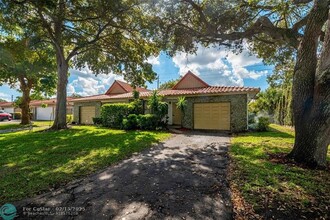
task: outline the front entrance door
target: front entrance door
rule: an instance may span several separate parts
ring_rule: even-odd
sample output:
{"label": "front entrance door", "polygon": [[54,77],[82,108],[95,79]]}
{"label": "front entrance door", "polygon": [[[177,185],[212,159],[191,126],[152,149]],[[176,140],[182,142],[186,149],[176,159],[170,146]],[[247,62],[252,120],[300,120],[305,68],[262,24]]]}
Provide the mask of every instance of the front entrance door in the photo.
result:
{"label": "front entrance door", "polygon": [[173,125],[181,125],[181,122],[182,114],[181,110],[177,108],[176,103],[172,103],[172,113],[173,121]]}

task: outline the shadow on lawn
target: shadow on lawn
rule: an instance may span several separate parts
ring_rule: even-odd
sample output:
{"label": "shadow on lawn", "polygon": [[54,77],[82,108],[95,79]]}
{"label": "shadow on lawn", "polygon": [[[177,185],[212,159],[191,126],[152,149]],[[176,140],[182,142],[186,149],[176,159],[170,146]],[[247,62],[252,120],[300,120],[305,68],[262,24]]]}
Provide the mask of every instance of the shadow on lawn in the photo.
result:
{"label": "shadow on lawn", "polygon": [[181,143],[182,139],[177,136],[173,137],[170,148],[161,143],[156,147],[144,151],[138,155],[91,177],[68,185],[61,193],[47,194],[41,196],[36,199],[24,201],[18,204],[18,209],[24,205],[51,206],[85,207],[85,211],[79,213],[78,219],[111,219],[115,218],[140,219],[148,218],[155,219],[173,218],[212,219],[232,219],[231,213],[230,196],[226,179],[227,155],[227,146],[214,144],[200,146],[198,137],[186,135],[187,147]]}
{"label": "shadow on lawn", "polygon": [[281,138],[294,138],[294,136],[286,132],[281,131],[274,128],[270,128],[270,130],[265,132],[249,132],[242,135],[242,136],[259,137],[264,137]]}
{"label": "shadow on lawn", "polygon": [[14,136],[8,136],[3,140],[1,140],[0,155],[3,155],[0,162],[0,177],[1,181],[0,186],[0,192],[7,191],[0,194],[0,204],[11,201],[14,199],[31,196],[41,190],[46,190],[50,188],[57,187],[61,184],[90,173],[120,160],[131,155],[133,153],[149,147],[158,140],[156,132],[140,132],[108,131],[104,129],[88,130],[77,128],[76,129],[59,131],[56,132],[30,133]]}
{"label": "shadow on lawn", "polygon": [[328,189],[330,180],[328,171],[303,169],[299,167],[282,164],[277,164],[270,161],[267,152],[279,152],[284,150],[266,144],[253,146],[248,146],[243,143],[237,143],[232,145],[231,149],[234,161],[238,161],[235,166],[239,173],[234,174],[234,181],[242,191],[249,203],[253,205],[257,213],[261,215],[265,219],[300,219],[304,218],[311,219],[321,219],[327,216],[328,212],[327,208],[330,204]]}

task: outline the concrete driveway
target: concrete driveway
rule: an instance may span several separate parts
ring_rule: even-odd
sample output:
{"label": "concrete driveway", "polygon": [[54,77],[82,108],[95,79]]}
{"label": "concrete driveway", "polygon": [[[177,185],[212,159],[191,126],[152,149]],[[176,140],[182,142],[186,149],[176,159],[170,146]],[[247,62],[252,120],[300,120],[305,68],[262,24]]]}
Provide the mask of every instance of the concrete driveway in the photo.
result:
{"label": "concrete driveway", "polygon": [[0,121],[0,125],[3,124],[19,124],[20,122],[20,120],[13,120],[9,121],[7,120],[3,120],[5,121]]}
{"label": "concrete driveway", "polygon": [[[132,157],[84,179],[70,183],[64,188],[49,193],[43,194],[35,198],[22,201],[16,204],[18,210],[19,218],[27,218],[28,212],[23,213],[23,206],[27,210],[34,207],[42,207],[47,210],[40,215],[47,219],[169,219],[232,219],[232,208],[228,186],[226,179],[226,167],[228,162],[227,153],[229,138],[226,134],[193,132],[185,134],[176,134],[166,141],[152,148],[136,154]],[[50,210],[54,212],[50,217]]]}

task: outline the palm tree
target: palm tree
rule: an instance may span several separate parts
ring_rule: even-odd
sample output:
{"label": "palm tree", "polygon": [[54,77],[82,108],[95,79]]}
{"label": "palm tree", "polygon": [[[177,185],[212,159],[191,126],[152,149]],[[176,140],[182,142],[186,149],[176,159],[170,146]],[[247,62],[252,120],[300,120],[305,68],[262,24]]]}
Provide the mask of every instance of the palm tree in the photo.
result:
{"label": "palm tree", "polygon": [[187,99],[186,101],[185,97],[181,96],[182,97],[178,97],[178,100],[176,104],[177,109],[181,110],[182,114],[181,121],[181,127],[183,127],[183,120],[185,113],[185,109],[187,105]]}

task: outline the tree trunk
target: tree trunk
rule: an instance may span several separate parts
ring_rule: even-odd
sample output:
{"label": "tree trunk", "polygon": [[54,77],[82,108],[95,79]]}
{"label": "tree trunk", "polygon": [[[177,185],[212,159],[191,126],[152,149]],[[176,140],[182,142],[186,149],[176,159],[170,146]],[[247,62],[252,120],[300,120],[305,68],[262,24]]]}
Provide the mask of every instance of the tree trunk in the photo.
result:
{"label": "tree trunk", "polygon": [[330,52],[329,48],[330,44],[329,28],[330,23],[328,22],[327,32],[323,46],[323,50],[319,59],[319,64],[317,57],[317,49],[322,28],[328,17],[328,5],[327,1],[318,1],[315,5],[307,23],[305,33],[298,50],[297,59],[294,72],[293,83],[293,108],[295,127],[295,142],[293,150],[288,156],[292,158],[299,163],[305,164],[311,167],[326,166],[326,158],[328,147],[330,140],[330,89],[329,64]]}
{"label": "tree trunk", "polygon": [[23,88],[23,90],[21,86],[22,94],[23,92],[21,103],[20,102],[19,106],[21,109],[21,114],[22,112],[21,119],[21,124],[24,125],[30,124],[30,112],[29,105],[31,100],[30,97],[30,88]]}
{"label": "tree trunk", "polygon": [[317,167],[326,167],[326,159],[328,148],[330,141],[330,128],[329,123],[321,119],[324,119],[318,114],[307,118],[300,119],[299,126],[295,126],[295,132],[296,136],[293,151],[288,155],[293,158],[296,162],[304,164],[314,168]]}
{"label": "tree trunk", "polygon": [[68,65],[63,55],[59,54],[60,55],[57,55],[58,78],[57,89],[57,97],[55,115],[55,119],[52,127],[50,128],[53,130],[67,129],[66,118],[67,91],[68,75]]}
{"label": "tree trunk", "polygon": [[22,92],[22,97],[21,102],[19,105],[19,106],[21,109],[21,124],[23,125],[30,124],[30,112],[29,105],[31,100],[30,95],[31,88],[32,86],[32,82],[27,79],[23,76],[20,76],[19,79],[20,85],[20,89]]}

